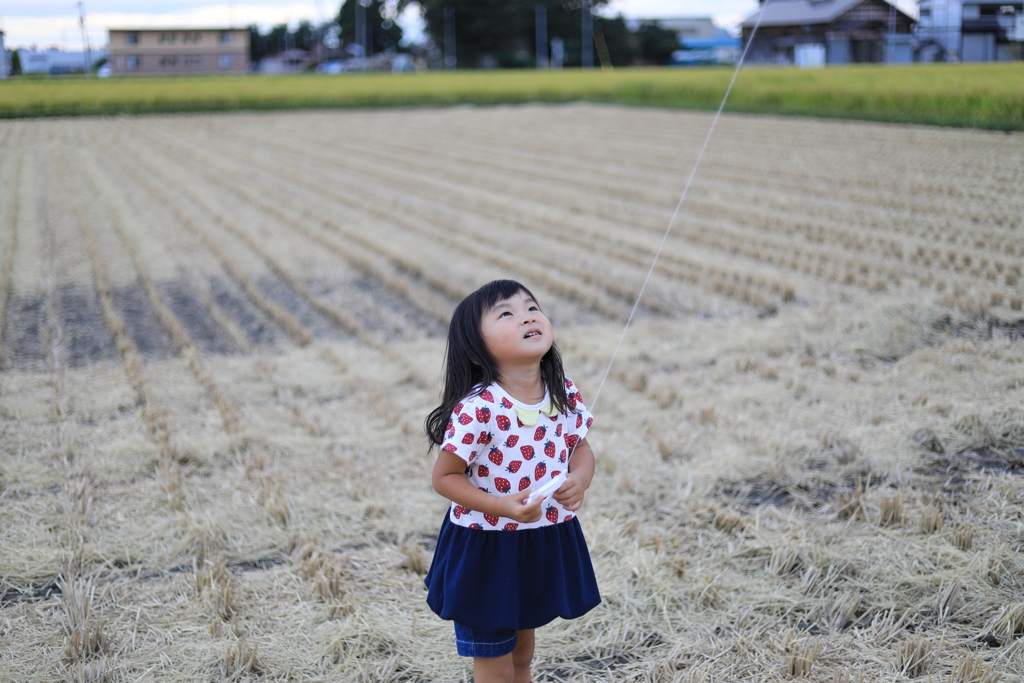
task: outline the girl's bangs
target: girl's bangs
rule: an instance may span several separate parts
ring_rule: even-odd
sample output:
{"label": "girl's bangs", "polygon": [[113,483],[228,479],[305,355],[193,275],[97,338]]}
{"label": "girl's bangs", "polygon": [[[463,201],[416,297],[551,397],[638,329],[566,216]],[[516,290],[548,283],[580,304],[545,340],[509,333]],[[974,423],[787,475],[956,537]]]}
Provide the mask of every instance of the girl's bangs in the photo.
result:
{"label": "girl's bangs", "polygon": [[518,282],[513,280],[504,279],[493,281],[485,285],[478,290],[479,297],[478,301],[479,309],[479,314],[482,314],[502,301],[509,299],[521,292],[536,300],[532,294],[525,286]]}

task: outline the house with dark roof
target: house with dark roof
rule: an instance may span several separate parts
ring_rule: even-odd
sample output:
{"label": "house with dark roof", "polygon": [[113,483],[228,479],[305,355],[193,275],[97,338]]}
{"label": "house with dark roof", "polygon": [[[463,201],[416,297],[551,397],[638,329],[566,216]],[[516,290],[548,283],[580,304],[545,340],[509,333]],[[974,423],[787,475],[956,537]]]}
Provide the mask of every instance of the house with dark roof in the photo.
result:
{"label": "house with dark roof", "polygon": [[809,60],[812,65],[862,63],[895,63],[912,61],[913,27],[916,21],[894,5],[884,0],[771,0],[741,24],[744,47],[750,43],[747,61],[753,63],[806,65]]}

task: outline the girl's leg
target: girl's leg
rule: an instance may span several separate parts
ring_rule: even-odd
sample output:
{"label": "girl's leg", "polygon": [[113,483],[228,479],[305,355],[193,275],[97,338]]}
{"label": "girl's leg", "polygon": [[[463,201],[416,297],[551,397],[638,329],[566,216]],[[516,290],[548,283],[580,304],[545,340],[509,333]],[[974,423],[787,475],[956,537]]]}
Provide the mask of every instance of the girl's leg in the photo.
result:
{"label": "girl's leg", "polygon": [[531,683],[531,664],[534,653],[535,639],[535,632],[533,628],[528,630],[519,630],[517,633],[517,642],[516,647],[511,654],[514,668],[514,683]]}
{"label": "girl's leg", "polygon": [[473,677],[474,683],[513,683],[515,671],[512,653],[499,657],[474,657]]}
{"label": "girl's leg", "polygon": [[474,683],[531,683],[531,664],[535,645],[534,629],[518,631],[516,646],[512,653],[499,657],[474,657]]}

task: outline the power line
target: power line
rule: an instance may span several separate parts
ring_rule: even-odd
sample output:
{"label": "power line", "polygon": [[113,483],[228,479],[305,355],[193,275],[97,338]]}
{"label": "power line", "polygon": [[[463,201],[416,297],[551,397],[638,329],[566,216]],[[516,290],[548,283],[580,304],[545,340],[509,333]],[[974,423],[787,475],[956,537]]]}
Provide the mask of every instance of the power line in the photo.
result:
{"label": "power line", "polygon": [[88,38],[88,34],[85,27],[85,13],[83,0],[78,0],[77,4],[79,11],[79,20],[83,43],[85,50],[85,57],[84,73],[87,78],[91,69],[91,46]]}

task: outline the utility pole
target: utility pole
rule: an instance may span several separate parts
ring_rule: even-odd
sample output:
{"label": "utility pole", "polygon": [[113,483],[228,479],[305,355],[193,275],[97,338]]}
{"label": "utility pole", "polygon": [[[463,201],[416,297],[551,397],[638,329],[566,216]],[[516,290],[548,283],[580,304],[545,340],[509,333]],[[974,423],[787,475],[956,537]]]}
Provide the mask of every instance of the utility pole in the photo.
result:
{"label": "utility pole", "polygon": [[369,17],[365,17],[365,9],[372,7],[372,0],[357,0],[364,7],[364,34],[362,38],[364,42],[364,53],[367,58],[372,57],[373,51],[373,31],[374,25],[372,12]]}
{"label": "utility pole", "polygon": [[536,38],[536,65],[537,69],[546,69],[548,65],[547,30],[546,9],[546,5],[538,3],[535,6]]}
{"label": "utility pole", "polygon": [[895,0],[890,0],[889,52],[886,61],[891,64],[895,63],[896,59],[895,51],[896,43],[896,7],[894,3]]}
{"label": "utility pole", "polygon": [[365,57],[365,8],[360,0],[355,1],[355,38],[362,54],[360,56]]}
{"label": "utility pole", "polygon": [[455,69],[457,61],[456,56],[455,31],[455,7],[447,4],[444,9],[444,69]]}
{"label": "utility pole", "polygon": [[356,39],[362,51],[362,56],[368,59],[372,54],[372,44],[373,26],[372,17],[367,22],[366,9],[372,5],[372,0],[356,0],[355,6],[356,16]]}
{"label": "utility pole", "polygon": [[591,0],[583,0],[582,5],[582,68],[590,70],[593,66],[593,34],[592,15]]}
{"label": "utility pole", "polygon": [[91,68],[91,47],[88,39],[88,35],[85,27],[84,18],[84,11],[83,0],[78,0],[78,4],[80,23],[80,27],[82,35],[85,60],[84,76],[88,78]]}

